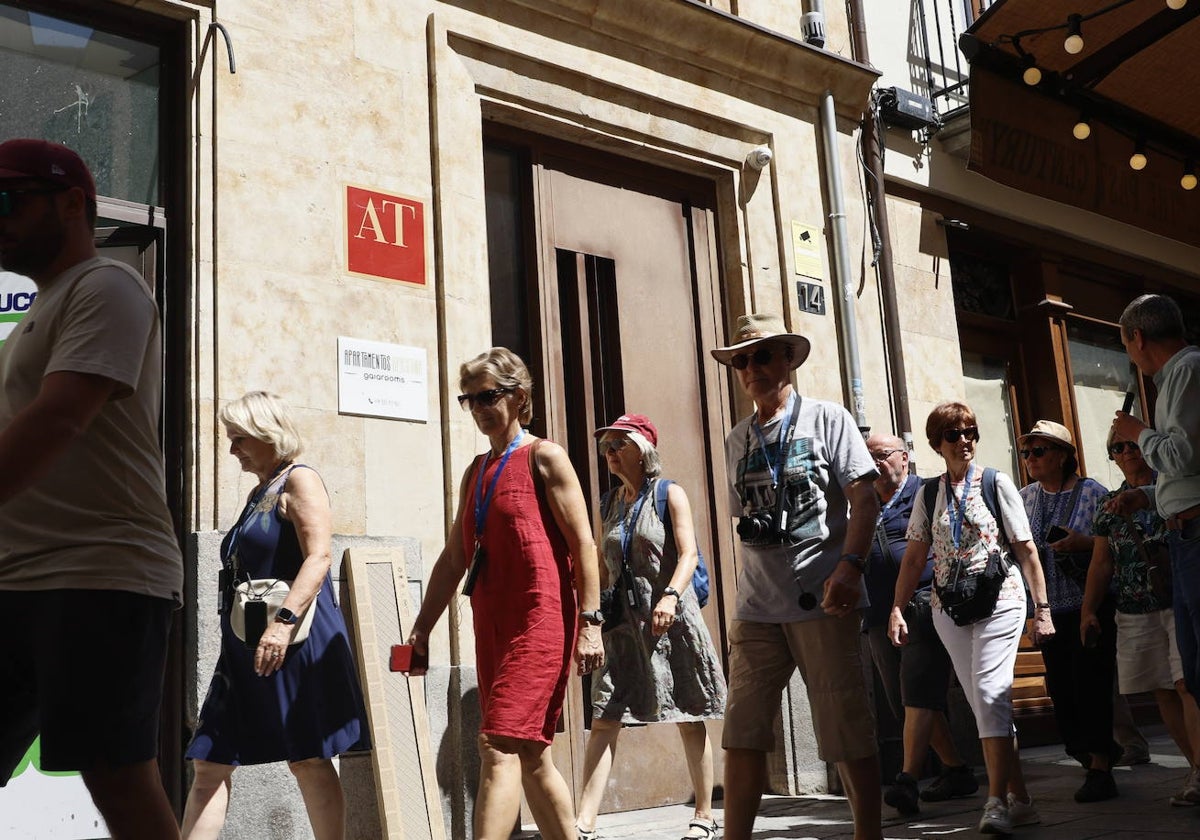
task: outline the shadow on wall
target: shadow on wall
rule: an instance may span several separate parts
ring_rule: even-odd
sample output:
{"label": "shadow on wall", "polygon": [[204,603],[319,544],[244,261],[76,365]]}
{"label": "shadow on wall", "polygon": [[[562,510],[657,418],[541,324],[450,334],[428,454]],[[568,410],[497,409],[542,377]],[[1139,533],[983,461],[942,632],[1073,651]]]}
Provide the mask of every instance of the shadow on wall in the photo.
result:
{"label": "shadow on wall", "polygon": [[[462,693],[462,669],[455,667],[450,669],[449,690],[446,694],[446,718],[453,723],[445,729],[439,742],[436,763],[436,773],[442,796],[444,812],[448,819],[447,829],[450,837],[470,837],[474,809],[480,774],[480,761],[476,740],[481,724],[481,715],[478,689],[472,686]],[[457,715],[452,707],[457,697],[459,706]]]}

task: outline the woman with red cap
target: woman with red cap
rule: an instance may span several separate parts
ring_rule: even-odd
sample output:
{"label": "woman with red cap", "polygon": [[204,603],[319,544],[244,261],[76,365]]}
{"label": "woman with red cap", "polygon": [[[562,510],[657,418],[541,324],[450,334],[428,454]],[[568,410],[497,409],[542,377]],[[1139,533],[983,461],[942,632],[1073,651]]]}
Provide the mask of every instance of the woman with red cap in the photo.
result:
{"label": "woman with red cap", "polygon": [[665,506],[660,507],[663,491],[655,425],[644,415],[627,414],[595,432],[605,464],[620,483],[602,499],[600,535],[602,602],[607,604],[604,627],[605,663],[591,678],[592,725],[584,760],[585,780],[577,822],[579,840],[595,840],[595,822],[613,761],[617,739],[623,724],[677,723],[695,793],[695,811],[685,838],[716,838],[717,826],[712,815],[713,755],[704,720],[723,717],[726,691],[720,661],[700,611],[700,604],[692,583],[699,559],[689,501],[680,485],[665,481]]}

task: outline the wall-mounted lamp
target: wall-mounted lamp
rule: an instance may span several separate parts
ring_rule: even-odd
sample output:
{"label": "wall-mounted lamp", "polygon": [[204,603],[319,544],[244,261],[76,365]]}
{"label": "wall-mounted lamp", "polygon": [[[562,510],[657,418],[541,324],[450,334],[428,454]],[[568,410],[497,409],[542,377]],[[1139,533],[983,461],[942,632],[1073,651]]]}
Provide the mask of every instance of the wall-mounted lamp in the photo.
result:
{"label": "wall-mounted lamp", "polygon": [[1166,4],[1169,9],[1175,10],[1179,10],[1183,8],[1186,4],[1188,0],[1166,0]]}
{"label": "wall-mounted lamp", "polygon": [[767,167],[771,162],[773,158],[773,153],[769,147],[764,145],[755,148],[749,152],[746,158],[746,164],[753,170],[760,171]]}
{"label": "wall-mounted lamp", "polygon": [[1147,166],[1148,160],[1145,151],[1145,142],[1139,139],[1135,144],[1135,149],[1133,154],[1129,160],[1129,166],[1136,171],[1141,171]]}
{"label": "wall-mounted lamp", "polygon": [[1092,130],[1088,118],[1082,114],[1079,119],[1074,125],[1072,129],[1072,134],[1076,139],[1081,141],[1089,138]]}
{"label": "wall-mounted lamp", "polygon": [[1023,82],[1029,86],[1037,86],[1042,80],[1043,75],[1041,70],[1037,67],[1035,57],[1031,54],[1027,54],[1024,58],[1025,68],[1022,75]]}
{"label": "wall-mounted lamp", "polygon": [[1076,13],[1068,15],[1067,22],[1067,36],[1064,42],[1064,48],[1067,53],[1074,55],[1078,54],[1084,49],[1084,43],[1081,32],[1082,20],[1082,16]]}
{"label": "wall-mounted lamp", "polygon": [[1180,184],[1181,188],[1187,191],[1193,190],[1197,187],[1198,181],[1195,171],[1195,163],[1190,158],[1185,164],[1184,173],[1180,180]]}

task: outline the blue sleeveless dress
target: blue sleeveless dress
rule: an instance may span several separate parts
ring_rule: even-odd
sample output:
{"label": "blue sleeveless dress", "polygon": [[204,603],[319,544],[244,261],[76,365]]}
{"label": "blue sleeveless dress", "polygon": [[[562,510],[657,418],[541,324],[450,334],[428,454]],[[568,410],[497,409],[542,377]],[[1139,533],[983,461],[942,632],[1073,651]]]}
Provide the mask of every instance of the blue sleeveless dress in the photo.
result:
{"label": "blue sleeveless dress", "polygon": [[[266,677],[257,676],[253,669],[254,652],[233,634],[228,615],[221,616],[221,651],[192,742],[185,757],[229,765],[247,765],[330,757],[346,751],[369,748],[369,733],[362,695],[343,617],[334,600],[332,577],[328,574],[311,608],[316,610],[307,640],[289,647],[282,669]],[[294,465],[272,480],[261,495],[251,499],[244,514],[222,542],[221,555],[225,568],[231,568],[231,545],[236,546],[243,570],[253,579],[270,578],[293,580],[303,562],[295,528],[278,514],[278,499],[291,471],[305,466]]]}

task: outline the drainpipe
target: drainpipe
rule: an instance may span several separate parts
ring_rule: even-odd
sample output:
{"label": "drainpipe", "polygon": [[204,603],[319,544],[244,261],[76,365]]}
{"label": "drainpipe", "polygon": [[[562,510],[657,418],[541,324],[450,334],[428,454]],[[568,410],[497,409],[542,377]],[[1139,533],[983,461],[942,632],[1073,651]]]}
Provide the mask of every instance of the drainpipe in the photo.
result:
{"label": "drainpipe", "polygon": [[[873,213],[877,235],[875,265],[878,277],[885,325],[884,337],[894,402],[893,406],[897,427],[896,434],[902,438],[909,452],[913,453],[913,435],[900,322],[881,154],[882,145],[875,120],[871,114],[864,121],[861,136],[861,146],[865,164],[871,175],[867,184],[870,200],[868,211]],[[864,64],[870,64],[865,15],[862,0],[847,0],[854,58]]]}

